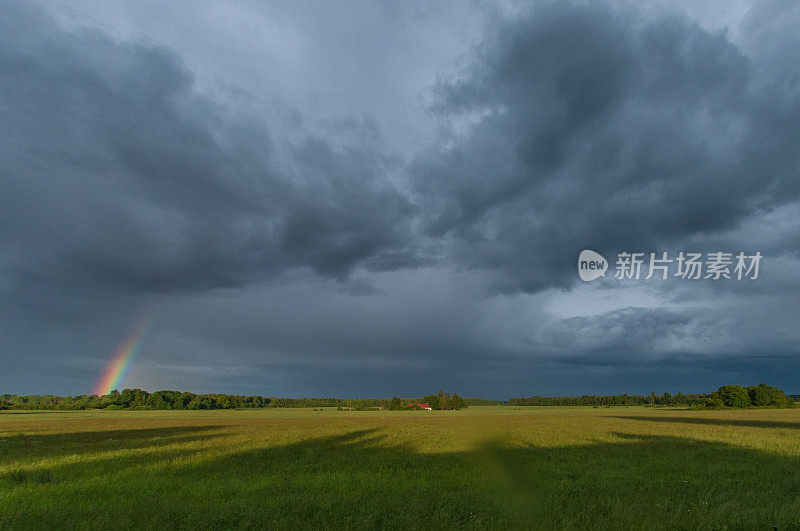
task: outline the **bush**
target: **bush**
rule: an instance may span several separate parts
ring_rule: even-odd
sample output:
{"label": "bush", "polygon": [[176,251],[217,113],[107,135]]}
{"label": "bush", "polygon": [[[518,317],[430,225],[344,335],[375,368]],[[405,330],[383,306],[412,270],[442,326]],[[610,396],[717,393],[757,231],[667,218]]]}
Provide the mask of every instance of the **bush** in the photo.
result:
{"label": "bush", "polygon": [[760,407],[770,405],[771,398],[768,392],[764,388],[762,384],[758,386],[752,386],[748,387],[748,393],[750,401],[753,406]]}
{"label": "bush", "polygon": [[745,408],[751,405],[750,397],[746,389],[738,385],[727,385],[719,388],[719,390],[715,393],[726,407],[737,408]]}
{"label": "bush", "polygon": [[[722,409],[725,405],[722,399],[715,393],[706,401],[706,409]],[[698,406],[697,409],[701,409]]]}
{"label": "bush", "polygon": [[789,399],[781,389],[761,383],[757,386],[749,386],[748,391],[751,402],[754,406],[768,406],[785,408],[793,407],[794,403]]}

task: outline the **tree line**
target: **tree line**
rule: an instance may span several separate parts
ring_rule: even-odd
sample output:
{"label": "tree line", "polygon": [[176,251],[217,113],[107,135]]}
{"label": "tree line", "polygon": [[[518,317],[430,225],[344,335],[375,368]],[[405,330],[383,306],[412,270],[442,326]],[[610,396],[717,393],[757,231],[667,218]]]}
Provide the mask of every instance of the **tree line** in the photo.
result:
{"label": "tree line", "polygon": [[534,396],[523,398],[510,398],[506,404],[514,406],[611,406],[634,405],[674,405],[687,406],[704,403],[712,395],[708,394],[688,394],[678,393],[674,395],[667,392],[657,396],[654,392],[647,395],[631,395],[627,394],[615,395],[590,395],[553,397],[541,396]]}
{"label": "tree line", "polygon": [[[121,392],[115,390],[106,395],[88,395],[66,396],[44,395],[20,395],[6,394],[0,395],[0,409],[83,410],[88,409],[199,410],[253,408],[311,408],[334,407],[355,410],[380,409],[391,409],[396,405],[394,399],[374,398],[349,399],[335,398],[288,398],[217,394],[198,394],[187,392],[164,390],[151,393],[140,389],[125,389]],[[439,395],[429,395],[423,398],[407,398],[399,399],[401,404],[429,403],[434,409],[460,409],[467,406],[464,400],[454,392],[452,396],[440,391]]]}
{"label": "tree line", "polygon": [[695,409],[709,409],[763,407],[788,408],[795,406],[794,400],[786,396],[785,391],[762,383],[756,386],[724,385],[715,392],[704,394],[688,394],[678,393],[674,395],[667,392],[657,396],[653,391],[648,395],[590,395],[557,397],[535,396],[524,398],[512,398],[506,404],[514,406],[610,406],[633,405],[670,406],[688,406]]}
{"label": "tree line", "polygon": [[783,390],[762,383],[756,386],[725,385],[710,394],[696,394],[670,393],[642,395],[591,395],[552,397],[542,396],[532,396],[524,398],[512,398],[505,402],[493,401],[475,398],[463,398],[456,393],[451,394],[440,391],[421,398],[367,398],[353,399],[331,398],[288,398],[217,394],[200,394],[167,390],[150,393],[139,389],[125,389],[121,392],[115,390],[106,395],[57,396],[53,395],[0,395],[0,409],[39,409],[62,410],[105,409],[151,409],[162,410],[175,409],[182,410],[260,408],[312,408],[333,407],[352,410],[388,410],[419,409],[418,404],[428,404],[433,410],[455,410],[474,405],[545,406],[617,406],[630,405],[677,406],[698,409],[765,407],[787,408],[795,406],[794,399],[786,395]]}

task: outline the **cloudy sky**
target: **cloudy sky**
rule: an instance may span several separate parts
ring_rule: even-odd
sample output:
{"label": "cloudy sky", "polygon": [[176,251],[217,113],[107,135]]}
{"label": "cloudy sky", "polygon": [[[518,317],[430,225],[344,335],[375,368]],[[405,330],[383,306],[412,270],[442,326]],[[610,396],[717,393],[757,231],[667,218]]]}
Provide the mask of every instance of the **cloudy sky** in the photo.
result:
{"label": "cloudy sky", "polygon": [[[415,396],[445,388],[469,396],[501,398],[539,394],[706,392],[726,383],[768,383],[800,391],[800,4],[756,2],[490,4],[462,2],[57,2],[0,1],[0,393],[90,394],[115,351],[144,321],[149,324],[121,387],[285,396]],[[634,278],[614,278],[618,253],[667,253],[671,259],[681,252],[762,254],[758,278],[689,280],[675,275]],[[586,283],[578,277],[578,253],[592,248],[610,261],[605,277]]]}

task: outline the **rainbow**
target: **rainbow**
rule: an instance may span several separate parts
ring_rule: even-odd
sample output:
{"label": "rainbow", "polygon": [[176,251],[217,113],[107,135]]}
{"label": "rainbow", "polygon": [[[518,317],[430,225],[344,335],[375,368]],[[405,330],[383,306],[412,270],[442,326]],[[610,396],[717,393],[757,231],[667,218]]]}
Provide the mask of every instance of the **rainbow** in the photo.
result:
{"label": "rainbow", "polygon": [[143,337],[149,326],[153,320],[153,315],[148,315],[141,322],[132,334],[121,344],[108,364],[96,386],[94,395],[106,395],[116,388],[125,375],[133,358],[140,348]]}

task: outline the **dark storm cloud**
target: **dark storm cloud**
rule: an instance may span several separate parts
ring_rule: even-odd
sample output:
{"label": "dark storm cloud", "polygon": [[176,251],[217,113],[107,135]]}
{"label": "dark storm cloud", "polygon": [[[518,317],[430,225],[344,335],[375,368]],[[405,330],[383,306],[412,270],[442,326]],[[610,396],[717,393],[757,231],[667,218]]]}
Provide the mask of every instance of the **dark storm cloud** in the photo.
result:
{"label": "dark storm cloud", "polygon": [[569,286],[574,280],[573,264],[580,249],[592,248],[605,252],[656,250],[697,235],[732,229],[745,218],[799,197],[800,129],[792,126],[800,117],[800,106],[795,91],[772,91],[764,68],[753,64],[721,33],[712,35],[687,19],[616,12],[601,6],[559,4],[543,5],[522,17],[501,23],[459,80],[441,84],[436,110],[444,119],[461,124],[461,131],[413,164],[420,195],[426,197],[425,228],[429,235],[450,240],[456,259],[472,266],[497,272],[499,285],[506,290],[538,290],[552,286]]}
{"label": "dark storm cloud", "polygon": [[745,217],[797,198],[799,129],[791,126],[800,116],[797,98],[764,89],[764,79],[755,80],[756,69],[722,34],[712,35],[684,19],[619,14],[602,7],[547,5],[498,26],[460,79],[440,84],[435,112],[465,129],[411,163],[406,185],[390,179],[403,162],[382,152],[375,122],[347,117],[329,126],[326,137],[306,132],[296,112],[250,117],[195,92],[191,75],[172,52],[154,45],[116,41],[94,30],[63,31],[46,15],[22,4],[6,3],[1,53],[4,136],[2,214],[3,270],[18,282],[52,279],[62,283],[104,283],[135,291],[201,290],[250,284],[301,267],[331,278],[344,279],[356,266],[385,271],[439,259],[489,271],[503,290],[534,291],[572,283],[574,258],[582,247],[608,251],[656,249],[696,235],[733,228]]}
{"label": "dark storm cloud", "polygon": [[13,282],[106,283],[117,289],[140,291],[200,290],[241,285],[280,274],[290,268],[309,268],[322,276],[342,278],[356,265],[387,270],[414,262],[409,250],[408,203],[384,177],[398,163],[375,149],[373,131],[368,128],[360,143],[335,147],[326,139],[295,130],[293,140],[274,134],[283,124],[267,124],[242,116],[194,92],[192,77],[174,54],[158,46],[116,41],[94,30],[64,31],[39,10],[17,2],[0,5],[0,69],[2,73],[2,192],[0,196],[0,233],[4,274]]}

